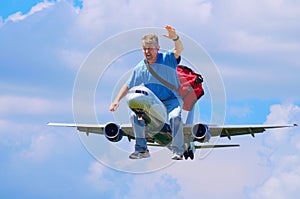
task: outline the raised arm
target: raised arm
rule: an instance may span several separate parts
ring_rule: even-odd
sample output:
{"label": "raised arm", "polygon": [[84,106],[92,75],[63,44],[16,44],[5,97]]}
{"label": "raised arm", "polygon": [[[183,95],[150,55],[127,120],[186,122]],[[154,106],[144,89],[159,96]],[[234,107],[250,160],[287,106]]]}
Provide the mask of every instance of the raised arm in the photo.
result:
{"label": "raised arm", "polygon": [[168,32],[168,34],[164,34],[162,35],[168,38],[173,40],[175,45],[174,50],[174,54],[176,59],[180,57],[182,52],[184,48],[183,49],[183,45],[179,37],[176,33],[176,32],[175,28],[172,27],[168,25],[166,26],[165,27],[165,28]]}

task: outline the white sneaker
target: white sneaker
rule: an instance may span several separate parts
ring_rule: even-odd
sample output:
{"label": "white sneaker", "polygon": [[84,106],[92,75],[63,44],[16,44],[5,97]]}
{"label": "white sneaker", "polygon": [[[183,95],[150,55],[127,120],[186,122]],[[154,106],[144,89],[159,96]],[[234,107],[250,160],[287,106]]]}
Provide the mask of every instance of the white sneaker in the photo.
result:
{"label": "white sneaker", "polygon": [[174,153],[172,157],[173,160],[183,160],[183,155],[181,155]]}

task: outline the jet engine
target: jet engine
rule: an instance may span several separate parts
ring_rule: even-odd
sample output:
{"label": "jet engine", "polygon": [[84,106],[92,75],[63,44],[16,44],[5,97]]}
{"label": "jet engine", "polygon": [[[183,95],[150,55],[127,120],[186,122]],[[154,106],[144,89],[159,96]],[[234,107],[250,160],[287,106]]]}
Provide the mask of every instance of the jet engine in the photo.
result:
{"label": "jet engine", "polygon": [[203,124],[199,124],[201,123],[194,125],[192,128],[192,136],[194,137],[195,141],[202,142],[200,143],[207,142],[210,140],[211,136],[211,134],[208,126]]}
{"label": "jet engine", "polygon": [[105,137],[110,141],[113,142],[117,142],[121,140],[123,136],[123,134],[121,129],[118,124],[113,123],[109,123],[105,125],[104,130]]}

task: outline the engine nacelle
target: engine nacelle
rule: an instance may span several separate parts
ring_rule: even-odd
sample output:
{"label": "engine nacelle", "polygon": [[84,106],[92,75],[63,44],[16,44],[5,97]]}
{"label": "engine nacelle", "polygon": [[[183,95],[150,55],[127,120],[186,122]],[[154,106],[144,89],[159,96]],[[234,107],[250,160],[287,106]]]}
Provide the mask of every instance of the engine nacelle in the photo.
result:
{"label": "engine nacelle", "polygon": [[121,140],[123,136],[122,130],[120,129],[119,125],[118,125],[114,123],[108,123],[104,128],[104,132],[105,136],[109,141],[113,142],[117,142]]}
{"label": "engine nacelle", "polygon": [[203,124],[199,124],[201,123],[194,125],[192,128],[192,136],[194,137],[195,141],[201,142],[201,143],[205,142],[209,142],[210,138],[211,138],[211,134],[208,126]]}

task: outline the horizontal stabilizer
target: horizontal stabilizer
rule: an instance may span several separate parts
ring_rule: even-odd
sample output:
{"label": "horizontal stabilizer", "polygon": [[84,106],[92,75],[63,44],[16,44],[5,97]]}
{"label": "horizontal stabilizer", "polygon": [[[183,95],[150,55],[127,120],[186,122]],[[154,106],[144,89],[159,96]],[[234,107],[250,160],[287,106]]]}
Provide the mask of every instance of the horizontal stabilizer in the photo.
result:
{"label": "horizontal stabilizer", "polygon": [[241,145],[237,144],[205,144],[201,145],[196,145],[195,147],[196,149],[205,148],[219,148],[234,147],[238,147]]}
{"label": "horizontal stabilizer", "polygon": [[147,143],[147,146],[158,147],[164,147],[166,146],[154,143]]}
{"label": "horizontal stabilizer", "polygon": [[[237,144],[204,144],[200,145],[196,145],[195,147],[196,149],[205,148],[219,148],[234,147],[238,147],[241,145]],[[148,146],[159,147],[164,147],[164,146],[159,144],[153,143],[147,143]]]}

